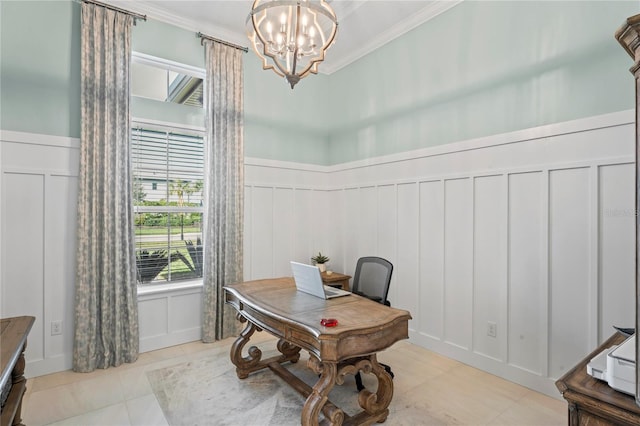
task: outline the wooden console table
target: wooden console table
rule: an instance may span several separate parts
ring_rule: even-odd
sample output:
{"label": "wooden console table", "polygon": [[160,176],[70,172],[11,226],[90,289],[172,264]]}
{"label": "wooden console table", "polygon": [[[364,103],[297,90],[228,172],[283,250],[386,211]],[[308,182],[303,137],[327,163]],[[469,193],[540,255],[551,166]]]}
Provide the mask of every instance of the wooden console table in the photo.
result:
{"label": "wooden console table", "polygon": [[587,364],[596,356],[606,349],[623,342],[626,338],[620,333],[616,333],[585,358],[555,383],[557,387],[568,402],[568,422],[569,426],[588,425],[598,426],[611,425],[640,425],[640,408],[636,405],[634,397],[617,391],[612,388],[605,382],[594,378],[587,373]]}
{"label": "wooden console table", "polygon": [[[248,323],[231,348],[231,359],[236,367],[237,376],[241,379],[256,371],[269,368],[306,398],[301,417],[301,425],[318,425],[320,410],[331,425],[349,424],[368,424],[385,421],[389,412],[388,408],[393,395],[393,383],[391,377],[377,361],[376,353],[392,345],[399,340],[408,338],[408,322],[412,315],[407,311],[391,308],[359,296],[353,295],[326,300],[297,291],[292,278],[279,278],[241,283],[225,287],[226,302],[232,305],[238,312],[238,320]],[[358,402],[363,411],[351,417],[328,400],[329,393],[335,384],[342,384],[345,374],[354,374],[360,371],[374,374],[379,381],[375,395],[364,388],[358,395]],[[261,361],[261,351],[255,346],[249,347],[247,358],[242,355],[243,349],[256,330],[265,330],[280,338],[277,347],[281,354]],[[280,364],[287,362],[298,362],[300,349],[308,351],[310,356],[307,366],[320,376],[313,389]],[[325,327],[320,324],[322,318],[338,318],[338,327]]]}
{"label": "wooden console table", "polygon": [[329,276],[326,271],[321,273],[321,277],[324,284],[329,286],[338,287],[346,291],[350,291],[349,281],[351,278],[351,276],[342,274],[336,272],[332,272]]}
{"label": "wooden console table", "polygon": [[8,394],[1,411],[0,420],[0,426],[21,425],[22,398],[26,390],[26,379],[24,375],[25,364],[24,351],[26,347],[27,337],[36,318],[29,316],[0,319],[0,365],[2,369],[0,379],[0,390],[8,389]]}

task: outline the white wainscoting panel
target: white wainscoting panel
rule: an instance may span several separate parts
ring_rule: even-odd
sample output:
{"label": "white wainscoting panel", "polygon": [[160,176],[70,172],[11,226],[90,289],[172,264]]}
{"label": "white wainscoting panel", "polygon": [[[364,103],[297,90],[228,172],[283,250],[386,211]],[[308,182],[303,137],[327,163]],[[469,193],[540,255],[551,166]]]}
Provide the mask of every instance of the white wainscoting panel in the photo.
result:
{"label": "white wainscoting panel", "polygon": [[[345,214],[342,217],[344,221],[344,232],[342,238],[344,260],[343,265],[354,265],[345,269],[345,273],[353,276],[353,272],[355,268],[356,263],[362,252],[359,245],[360,237],[360,221],[363,214],[362,209],[363,207],[360,200],[360,193],[359,189],[348,188],[344,190],[343,201],[345,206],[343,210]],[[367,255],[371,254],[371,251],[367,250]]]}
{"label": "white wainscoting panel", "polygon": [[598,332],[598,341],[603,341],[612,333],[611,325],[634,328],[634,320],[627,314],[635,310],[635,289],[631,286],[623,284],[635,281],[635,241],[634,234],[631,230],[635,229],[635,215],[634,200],[629,194],[633,194],[635,177],[633,163],[612,165],[599,167],[599,203],[598,208],[599,216],[599,268],[597,297],[600,320]]}
{"label": "white wainscoting panel", "polygon": [[[36,320],[28,338],[29,342],[25,356],[28,365],[27,374],[31,377],[71,368],[72,357],[74,310],[73,305],[75,284],[77,179],[79,151],[78,139],[53,136],[1,131],[0,135],[1,167],[0,180],[2,189],[0,193],[2,240],[0,251],[0,317],[28,315],[34,316]],[[52,335],[50,324],[54,321],[62,321],[62,335]]]}
{"label": "white wainscoting panel", "polygon": [[[46,202],[47,208],[45,216],[45,241],[49,244],[60,244],[64,242],[65,250],[45,250],[45,292],[44,297],[49,321],[63,321],[63,335],[53,336],[45,332],[45,358],[64,357],[73,344],[74,304],[76,268],[75,258],[76,248],[76,213],[78,180],[76,176],[53,175],[47,180]],[[75,255],[69,257],[70,252]]]}
{"label": "white wainscoting panel", "polygon": [[418,332],[425,336],[435,340],[442,340],[444,335],[444,199],[444,181],[428,181],[419,183],[419,219],[418,228],[420,261],[419,262],[419,287],[418,298],[419,303],[417,315],[419,324]]}
{"label": "white wainscoting panel", "polygon": [[[391,305],[412,311],[410,335],[414,343],[558,398],[553,381],[612,333],[612,325],[632,326],[634,319],[634,114],[629,111],[357,162],[325,167],[247,158],[245,164],[244,279],[254,279],[290,275],[289,260],[307,261],[320,250],[331,258],[328,268],[353,275],[357,258],[369,255],[385,256],[395,264],[390,294]],[[2,138],[1,209],[1,315],[36,315],[27,355],[29,375],[40,375],[71,368],[75,249],[75,210],[78,140],[4,132]],[[139,297],[142,352],[200,338],[201,287],[192,286],[159,293],[143,292]],[[63,336],[50,336],[50,321],[64,321]],[[487,336],[487,323],[496,323],[496,337]]]}
{"label": "white wainscoting panel", "polygon": [[146,294],[138,295],[140,344],[140,352],[146,352],[201,339],[202,297],[202,286],[197,286],[186,288],[179,288],[168,291]]}
{"label": "white wainscoting panel", "polygon": [[469,178],[460,178],[445,180],[445,196],[444,215],[445,219],[444,274],[445,279],[444,292],[444,341],[465,350],[471,350],[472,343],[473,283],[473,180]]}
{"label": "white wainscoting panel", "polygon": [[551,377],[559,377],[593,349],[590,337],[593,333],[590,301],[593,296],[591,280],[597,278],[590,275],[590,257],[591,231],[590,221],[596,218],[590,208],[590,191],[589,168],[569,168],[550,171],[549,180],[549,318],[549,373]]}
{"label": "white wainscoting panel", "polygon": [[252,207],[250,219],[252,223],[251,246],[251,257],[252,261],[251,274],[251,279],[269,278],[274,276],[274,246],[273,239],[275,230],[273,221],[274,215],[274,202],[273,197],[274,189],[267,187],[254,187],[252,191]]}
{"label": "white wainscoting panel", "polygon": [[[384,186],[385,200],[385,205],[381,206],[389,220],[381,223],[379,227],[385,238],[378,240],[381,244],[378,255],[392,262],[394,266],[395,285],[390,288],[389,302],[394,306],[402,306],[412,313],[413,319],[409,324],[409,328],[413,331],[419,330],[418,326],[421,322],[421,315],[419,298],[415,296],[419,294],[419,279],[421,258],[419,260],[419,241],[420,235],[416,231],[419,227],[419,184],[414,182],[392,186]],[[394,261],[393,252],[397,253]],[[402,285],[402,290],[398,287]]]}
{"label": "white wainscoting panel", "polygon": [[295,219],[295,191],[291,188],[274,188],[273,230],[275,231],[272,236],[273,238],[273,276],[278,277],[291,275],[289,263],[295,256],[295,250],[294,243],[296,235],[295,228],[291,225]]}
{"label": "white wainscoting panel", "polygon": [[[319,235],[321,234],[326,224],[325,220],[319,221],[317,216],[320,202],[317,198],[318,192],[308,188],[302,188],[298,187],[295,192],[293,203],[288,207],[296,214],[293,222],[295,231],[293,248],[294,250],[293,259],[288,259],[304,263],[311,263],[310,256],[322,251],[322,244],[318,240]],[[291,277],[290,266],[289,271],[286,275]]]}
{"label": "white wainscoting panel", "polygon": [[547,292],[546,265],[546,234],[543,217],[546,217],[543,193],[546,194],[542,171],[508,174],[508,219],[507,223],[508,235],[508,298],[507,302],[508,314],[506,325],[507,331],[508,363],[513,367],[538,375],[542,375],[543,359],[546,355],[545,334],[547,315],[546,296]]}
{"label": "white wainscoting panel", "polygon": [[[502,361],[506,361],[507,311],[507,284],[506,280],[507,264],[506,252],[507,247],[506,186],[506,176],[481,176],[474,179],[474,213],[473,310],[473,349],[476,353]],[[489,336],[489,323],[499,325],[495,329],[496,336]]]}
{"label": "white wainscoting panel", "polygon": [[[402,261],[401,253],[397,251],[396,244],[400,241],[397,237],[398,232],[406,228],[408,220],[413,231],[417,223],[411,216],[411,214],[417,215],[417,208],[411,208],[408,216],[403,214],[403,209],[399,206],[406,206],[407,200],[399,198],[406,193],[401,194],[396,190],[395,185],[383,185],[378,187],[376,203],[377,203],[376,211],[378,215],[369,215],[364,212],[359,217],[373,216],[377,222],[375,226],[378,230],[376,243],[373,250],[369,247],[363,247],[360,252],[366,255],[368,249],[371,253],[375,250],[380,257],[387,258],[393,262],[393,258],[398,252],[398,257],[396,263]],[[412,253],[415,253],[415,247],[413,247]],[[413,193],[413,200],[417,199]],[[396,295],[392,291],[391,295]]]}
{"label": "white wainscoting panel", "polygon": [[44,340],[47,329],[45,319],[48,315],[45,311],[44,297],[45,291],[45,231],[44,227],[45,217],[45,174],[4,171],[2,179],[3,230],[2,251],[2,284],[1,305],[2,317],[28,315],[36,317],[29,339],[28,356],[29,360],[42,360],[45,356]]}
{"label": "white wainscoting panel", "polygon": [[[378,246],[378,236],[381,231],[378,227],[379,223],[378,218],[379,214],[378,193],[378,187],[370,186],[359,188],[358,195],[358,204],[356,210],[351,211],[356,221],[357,236],[358,258],[362,256],[367,256],[376,252],[387,249],[388,245]],[[384,184],[380,187],[387,187]],[[371,231],[376,229],[376,233]],[[388,243],[388,241],[383,241],[383,243]],[[386,228],[390,228],[387,224]]]}

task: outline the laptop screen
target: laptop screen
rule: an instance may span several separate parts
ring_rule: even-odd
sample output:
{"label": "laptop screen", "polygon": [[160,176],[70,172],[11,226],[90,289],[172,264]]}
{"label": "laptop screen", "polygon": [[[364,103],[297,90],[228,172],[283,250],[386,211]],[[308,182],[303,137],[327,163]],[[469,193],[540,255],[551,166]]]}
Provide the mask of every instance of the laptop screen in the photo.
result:
{"label": "laptop screen", "polygon": [[318,297],[325,298],[325,295],[321,275],[319,269],[315,266],[305,264],[291,261],[291,266],[296,286],[298,290]]}

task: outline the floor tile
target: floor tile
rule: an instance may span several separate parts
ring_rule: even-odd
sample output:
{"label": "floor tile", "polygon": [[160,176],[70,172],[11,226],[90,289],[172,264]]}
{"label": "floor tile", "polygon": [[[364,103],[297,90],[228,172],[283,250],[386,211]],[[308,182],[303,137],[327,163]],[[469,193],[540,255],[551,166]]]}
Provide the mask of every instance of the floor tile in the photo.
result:
{"label": "floor tile", "polygon": [[[378,355],[379,362],[389,364],[394,372],[394,395],[386,425],[562,425],[567,423],[566,403],[535,392],[521,386],[434,353],[404,340]],[[111,426],[122,425],[166,425],[167,421],[148,380],[148,372],[192,362],[197,363],[205,358],[218,358],[221,366],[228,367],[230,347],[235,339],[231,338],[220,342],[205,344],[199,341],[142,354],[136,362],[90,373],[76,373],[69,371],[29,379],[27,383],[28,391],[24,398],[23,419],[28,426],[55,425]],[[257,345],[263,352],[263,359],[277,353],[275,346],[277,339],[267,333],[257,333],[252,337],[251,345]],[[374,376],[364,374],[363,380],[368,390],[375,391],[377,384]],[[353,387],[356,394],[353,376],[346,376],[344,386]],[[301,363],[306,363],[309,354],[301,353]],[[237,380],[233,373],[229,380]]]}
{"label": "floor tile", "polygon": [[112,426],[132,426],[137,424],[130,421],[126,406],[123,402],[119,404],[113,405],[77,416],[53,423],[49,426],[84,426],[89,425]]}
{"label": "floor tile", "polygon": [[156,398],[153,394],[126,401],[126,405],[128,410],[130,420],[132,425],[141,426],[163,426],[168,425],[161,408]]}
{"label": "floor tile", "polygon": [[541,425],[549,426],[556,425],[561,426],[566,425],[568,415],[566,402],[557,400],[530,390],[524,397],[508,408],[496,418],[491,421],[492,425]]}

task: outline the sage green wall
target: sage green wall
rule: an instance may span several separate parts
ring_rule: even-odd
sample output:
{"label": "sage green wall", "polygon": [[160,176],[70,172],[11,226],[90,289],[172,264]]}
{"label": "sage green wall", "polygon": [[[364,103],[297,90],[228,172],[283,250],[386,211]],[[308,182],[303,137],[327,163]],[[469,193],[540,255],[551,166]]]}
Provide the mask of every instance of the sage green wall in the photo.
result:
{"label": "sage green wall", "polygon": [[627,71],[633,62],[614,39],[614,32],[626,18],[639,12],[638,2],[556,1],[466,1],[330,76],[330,113],[329,157],[332,164],[421,148],[634,108],[633,76]]}
{"label": "sage green wall", "polygon": [[[633,80],[628,71],[631,61],[612,35],[627,17],[639,13],[637,1],[515,2],[466,1],[330,76],[316,74],[301,81],[293,91],[271,71],[264,71],[252,51],[245,55],[245,142],[247,156],[327,165],[436,145],[633,108]],[[0,129],[76,137],[80,136],[80,5],[70,1],[4,1],[0,1]],[[151,20],[139,23],[133,30],[133,50],[200,67],[204,66],[203,50],[194,32]],[[143,100],[133,100],[133,113],[146,118],[180,116],[168,106]],[[199,119],[193,110],[184,111],[183,121],[192,125]]]}
{"label": "sage green wall", "polygon": [[328,83],[331,77],[324,75],[313,75],[303,79],[297,84],[294,90],[280,77],[270,70],[264,70],[256,55],[250,51],[245,57],[244,67],[245,77],[245,152],[247,156],[324,165],[329,165],[327,145],[328,133],[330,126],[326,119],[329,102]]}
{"label": "sage green wall", "polygon": [[80,137],[80,8],[78,4],[66,1],[0,1],[0,129],[64,136]]}
{"label": "sage green wall", "polygon": [[[72,137],[80,137],[80,4],[69,1],[4,1],[0,2],[0,129]],[[326,76],[316,76],[302,81],[294,92],[272,71],[264,71],[253,53],[245,54],[245,152],[247,156],[269,159],[320,164],[328,164],[326,144],[327,136],[326,120],[323,116],[328,99]],[[204,50],[194,32],[149,19],[134,26],[132,33],[132,50],[198,67],[204,67]],[[134,98],[131,103],[133,117],[175,121],[182,124],[203,125],[202,113],[190,107],[171,105],[146,99]]]}

